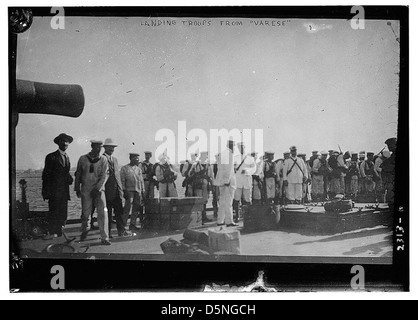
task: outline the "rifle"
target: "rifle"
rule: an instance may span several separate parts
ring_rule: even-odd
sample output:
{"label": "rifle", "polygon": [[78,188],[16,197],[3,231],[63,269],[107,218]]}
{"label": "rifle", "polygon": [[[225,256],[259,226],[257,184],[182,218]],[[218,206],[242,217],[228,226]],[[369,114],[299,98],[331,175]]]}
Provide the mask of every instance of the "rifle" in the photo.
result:
{"label": "rifle", "polygon": [[286,196],[286,190],[284,184],[282,184],[282,194],[280,195],[281,197],[281,203],[284,204],[285,204]]}
{"label": "rifle", "polygon": [[264,178],[262,182],[261,179],[258,175],[252,175],[252,177],[257,183],[258,187],[260,191],[261,199],[259,200],[262,200],[264,202],[267,197],[265,183]]}
{"label": "rifle", "polygon": [[191,182],[191,176],[189,176],[189,174],[192,168],[192,163],[188,161],[185,162],[189,165],[188,166],[187,169],[184,174],[185,179],[183,180],[182,187],[184,187],[186,188],[186,192],[187,194],[188,186]]}
{"label": "rifle", "polygon": [[[343,169],[341,169],[343,173],[346,173],[348,169],[344,167],[340,167]],[[343,155],[343,153],[339,145],[338,143],[338,146],[340,151],[340,155]]]}
{"label": "rifle", "polygon": [[246,154],[239,166],[235,169],[234,168],[235,173],[238,172],[245,160],[246,160],[247,156]]}
{"label": "rifle", "polygon": [[386,146],[384,147],[383,148],[380,152],[375,155],[377,155],[381,154],[384,150],[385,148],[386,150]]}
{"label": "rifle", "polygon": [[203,170],[199,170],[201,171],[194,173],[191,177],[191,183],[193,187],[195,183],[195,182],[199,180],[206,180],[208,183],[208,187],[212,185],[212,181],[210,177],[206,174],[207,169]]}
{"label": "rifle", "polygon": [[213,182],[211,178],[208,174],[208,169],[209,171],[210,164],[206,164],[206,168],[205,169],[198,172],[193,176],[196,178],[200,178],[206,180],[208,183],[207,187],[209,191],[210,189],[211,191],[213,184]]}
{"label": "rifle", "polygon": [[263,203],[266,203],[267,201],[267,185],[265,177],[262,182],[262,187],[260,191],[261,191],[261,198],[263,199],[261,199]]}

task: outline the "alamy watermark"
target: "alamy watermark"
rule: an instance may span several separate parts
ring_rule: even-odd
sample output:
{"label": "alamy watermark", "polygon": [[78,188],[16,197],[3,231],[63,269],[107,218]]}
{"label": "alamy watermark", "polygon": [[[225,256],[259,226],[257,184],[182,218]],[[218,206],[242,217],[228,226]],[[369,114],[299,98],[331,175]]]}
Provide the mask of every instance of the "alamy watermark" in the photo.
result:
{"label": "alamy watermark", "polygon": [[50,24],[52,29],[56,30],[59,29],[65,29],[65,12],[63,7],[52,7],[50,12],[56,16],[52,17]]}
{"label": "alamy watermark", "polygon": [[50,273],[55,275],[51,278],[50,285],[53,290],[64,290],[65,288],[65,271],[63,266],[59,265],[54,265],[51,269]]}
{"label": "alamy watermark", "polygon": [[363,266],[358,265],[354,265],[351,269],[351,274],[354,274],[354,276],[352,277],[350,285],[353,290],[365,290],[365,271]]}
{"label": "alamy watermark", "polygon": [[[244,143],[246,154],[254,152],[261,154],[263,151],[263,129],[240,129],[234,128],[229,130],[224,128],[220,129],[210,129],[209,132],[199,128],[194,128],[188,131],[186,125],[186,121],[178,121],[178,125],[177,132],[167,128],[160,129],[156,132],[155,141],[161,143],[154,152],[157,158],[163,154],[167,155],[171,161],[179,163],[188,159],[188,155],[193,154],[198,154],[203,151],[208,152],[209,159],[214,158],[217,154],[221,154],[228,147],[228,140],[233,140],[235,144]],[[224,164],[224,159],[221,160]]]}
{"label": "alamy watermark", "polygon": [[351,26],[352,29],[357,30],[359,29],[364,30],[365,28],[365,11],[363,6],[353,6],[350,12],[355,15],[351,20],[350,22]]}

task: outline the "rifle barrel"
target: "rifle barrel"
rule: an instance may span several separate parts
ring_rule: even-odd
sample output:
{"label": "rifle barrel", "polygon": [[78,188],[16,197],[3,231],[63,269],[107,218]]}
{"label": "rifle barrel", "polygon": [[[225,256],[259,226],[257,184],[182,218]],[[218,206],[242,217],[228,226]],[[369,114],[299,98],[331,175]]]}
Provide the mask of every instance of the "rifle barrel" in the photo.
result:
{"label": "rifle barrel", "polygon": [[376,154],[378,155],[382,153],[386,147],[386,146],[378,153]]}

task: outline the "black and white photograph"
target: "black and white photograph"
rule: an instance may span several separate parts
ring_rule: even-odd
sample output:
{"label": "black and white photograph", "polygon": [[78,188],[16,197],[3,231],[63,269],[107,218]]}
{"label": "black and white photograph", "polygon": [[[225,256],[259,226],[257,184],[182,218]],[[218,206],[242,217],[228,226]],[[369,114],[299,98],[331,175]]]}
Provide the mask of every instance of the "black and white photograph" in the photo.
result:
{"label": "black and white photograph", "polygon": [[268,292],[323,291],[409,291],[409,169],[408,94],[409,42],[407,6],[354,6],[330,7],[9,7],[9,67],[10,291],[33,292],[84,291]]}

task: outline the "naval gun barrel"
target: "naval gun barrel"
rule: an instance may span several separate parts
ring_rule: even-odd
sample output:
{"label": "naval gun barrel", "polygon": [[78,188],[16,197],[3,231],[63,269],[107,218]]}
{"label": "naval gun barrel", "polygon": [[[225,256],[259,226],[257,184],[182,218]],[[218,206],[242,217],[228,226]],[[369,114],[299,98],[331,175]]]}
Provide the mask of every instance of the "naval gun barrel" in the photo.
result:
{"label": "naval gun barrel", "polygon": [[81,115],[83,111],[85,102],[83,90],[80,85],[72,84],[55,84],[29,81],[17,79],[16,84],[15,104],[14,111],[20,113],[32,113],[56,115],[72,117],[77,117]]}

